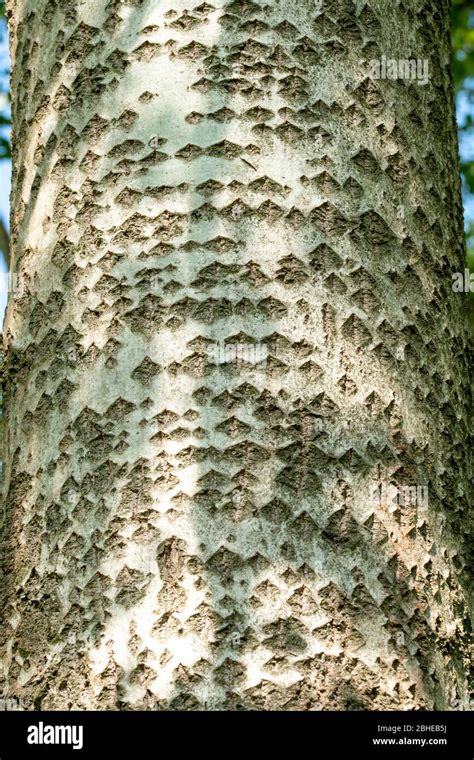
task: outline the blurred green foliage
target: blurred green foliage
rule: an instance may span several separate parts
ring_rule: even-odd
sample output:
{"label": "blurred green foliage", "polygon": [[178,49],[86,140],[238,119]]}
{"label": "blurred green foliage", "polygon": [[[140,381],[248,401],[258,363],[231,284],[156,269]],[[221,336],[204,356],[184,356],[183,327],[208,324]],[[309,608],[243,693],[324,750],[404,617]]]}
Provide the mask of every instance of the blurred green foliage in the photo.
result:
{"label": "blurred green foliage", "polygon": [[[8,83],[8,67],[0,61],[0,159],[11,159],[10,146],[10,142],[8,138],[4,133],[2,128],[10,126],[10,99]],[[5,43],[6,39],[6,29],[5,6],[4,0],[0,0],[0,43]]]}
{"label": "blurred green foliage", "polygon": [[[458,123],[461,142],[470,145],[469,150],[470,154],[469,158],[464,157],[461,163],[461,171],[463,183],[463,190],[465,199],[474,196],[474,161],[471,157],[474,153],[474,5],[473,0],[452,0],[452,34],[454,58],[454,78],[458,111],[463,111]],[[470,219],[467,225],[466,234],[469,266],[474,272],[474,219]]]}
{"label": "blurred green foliage", "polygon": [[[452,34],[454,57],[454,78],[457,97],[462,96],[467,112],[458,125],[462,136],[469,135],[474,139],[474,4],[472,0],[453,0],[452,15]],[[463,175],[465,183],[470,192],[474,194],[474,161],[464,161],[463,166]]]}

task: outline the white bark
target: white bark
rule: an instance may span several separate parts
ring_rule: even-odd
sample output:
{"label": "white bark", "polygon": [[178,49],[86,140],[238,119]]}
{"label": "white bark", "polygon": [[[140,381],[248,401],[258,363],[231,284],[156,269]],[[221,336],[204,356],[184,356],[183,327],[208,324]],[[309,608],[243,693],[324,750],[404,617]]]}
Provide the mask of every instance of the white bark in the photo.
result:
{"label": "white bark", "polygon": [[[395,709],[468,707],[464,657],[466,613],[461,536],[465,528],[468,478],[463,449],[467,441],[467,334],[461,297],[450,292],[451,272],[462,267],[462,232],[449,69],[448,3],[413,3],[280,0],[222,2],[57,2],[10,2],[15,145],[13,266],[25,279],[27,292],[11,301],[6,322],[6,399],[3,672],[4,693],[44,709],[147,707],[182,709]],[[381,57],[430,59],[430,83],[372,81],[368,61]],[[372,496],[376,487],[428,487],[429,504],[391,505]],[[247,345],[261,347],[264,362],[211,362],[208,355],[224,342],[241,359]]]}

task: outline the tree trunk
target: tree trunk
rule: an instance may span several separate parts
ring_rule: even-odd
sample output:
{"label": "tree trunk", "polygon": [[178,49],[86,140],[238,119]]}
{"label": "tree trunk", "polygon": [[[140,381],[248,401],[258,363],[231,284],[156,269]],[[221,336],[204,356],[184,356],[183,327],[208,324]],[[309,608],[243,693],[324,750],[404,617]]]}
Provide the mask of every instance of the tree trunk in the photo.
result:
{"label": "tree trunk", "polygon": [[[5,327],[5,395],[2,680],[5,696],[20,698],[26,708],[286,709],[466,709],[467,611],[464,537],[467,531],[469,410],[467,296],[451,291],[452,273],[464,270],[462,221],[451,75],[448,0],[395,3],[391,0],[176,1],[176,11],[150,1],[9,0],[13,71],[14,165],[11,263],[23,286],[10,300]],[[375,79],[373,59],[429,61],[429,82]]]}

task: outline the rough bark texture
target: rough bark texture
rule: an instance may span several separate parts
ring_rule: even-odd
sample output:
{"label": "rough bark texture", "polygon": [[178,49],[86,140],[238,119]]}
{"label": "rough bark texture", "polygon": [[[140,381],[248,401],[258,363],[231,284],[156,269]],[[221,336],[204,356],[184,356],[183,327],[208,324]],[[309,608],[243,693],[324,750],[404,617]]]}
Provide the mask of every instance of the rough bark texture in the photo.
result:
{"label": "rough bark texture", "polygon": [[[290,709],[463,709],[467,707],[465,538],[467,523],[469,385],[465,299],[451,290],[451,274],[463,270],[462,216],[450,71],[449,9],[446,0],[270,0],[198,1],[10,0],[14,107],[13,265],[25,286],[9,303],[5,337],[5,447],[1,649],[3,691],[33,708]],[[429,59],[431,82],[375,81],[369,77],[369,60],[382,57]],[[220,340],[232,344],[259,343],[269,352],[266,364],[209,363],[208,348]],[[429,510],[374,502],[373,489],[384,484],[429,486]]]}

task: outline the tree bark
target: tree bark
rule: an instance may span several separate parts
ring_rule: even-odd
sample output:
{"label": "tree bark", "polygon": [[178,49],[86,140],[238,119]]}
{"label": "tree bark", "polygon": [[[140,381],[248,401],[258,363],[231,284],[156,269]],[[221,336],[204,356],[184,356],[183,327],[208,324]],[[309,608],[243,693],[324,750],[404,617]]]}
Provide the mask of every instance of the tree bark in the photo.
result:
{"label": "tree bark", "polygon": [[[452,273],[464,270],[463,228],[450,62],[449,2],[246,0],[176,3],[176,11],[143,1],[9,0],[13,71],[13,154],[12,266],[24,285],[10,300],[5,326],[5,413],[1,649],[3,694],[19,697],[27,708],[283,709],[287,710],[468,709],[466,673],[468,624],[466,559],[469,410],[467,296],[451,291]],[[430,82],[374,79],[370,61],[382,58],[428,60]]]}

